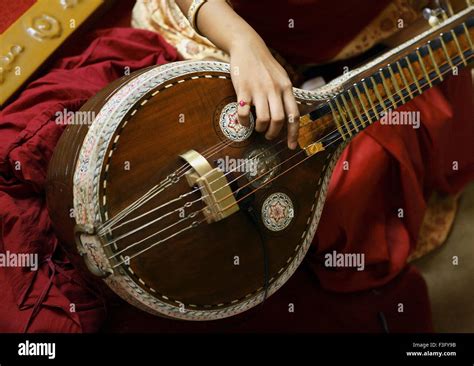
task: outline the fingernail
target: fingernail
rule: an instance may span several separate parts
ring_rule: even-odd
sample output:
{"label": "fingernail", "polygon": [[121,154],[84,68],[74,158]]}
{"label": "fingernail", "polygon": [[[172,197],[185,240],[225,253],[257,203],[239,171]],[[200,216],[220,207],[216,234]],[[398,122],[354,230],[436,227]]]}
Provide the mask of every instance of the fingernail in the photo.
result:
{"label": "fingernail", "polygon": [[289,142],[288,145],[289,149],[293,150],[296,149],[297,145],[297,142]]}

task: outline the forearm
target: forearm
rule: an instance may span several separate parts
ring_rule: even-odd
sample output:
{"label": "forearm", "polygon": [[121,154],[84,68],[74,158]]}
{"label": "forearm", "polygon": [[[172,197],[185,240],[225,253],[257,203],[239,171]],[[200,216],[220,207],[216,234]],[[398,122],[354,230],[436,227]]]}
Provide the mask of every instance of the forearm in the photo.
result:
{"label": "forearm", "polygon": [[[209,0],[199,9],[195,22],[199,31],[219,48],[230,54],[232,50],[238,44],[243,42],[250,44],[257,42],[264,42],[251,26],[244,20],[223,0]],[[188,10],[193,0],[176,0],[177,4],[185,15],[188,15]]]}

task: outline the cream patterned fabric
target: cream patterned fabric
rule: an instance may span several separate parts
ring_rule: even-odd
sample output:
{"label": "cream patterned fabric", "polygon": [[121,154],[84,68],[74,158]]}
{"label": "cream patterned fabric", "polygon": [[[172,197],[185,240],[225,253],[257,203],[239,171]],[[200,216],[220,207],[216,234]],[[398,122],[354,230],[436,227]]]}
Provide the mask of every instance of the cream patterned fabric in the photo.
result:
{"label": "cream patterned fabric", "polygon": [[166,41],[175,47],[184,59],[189,60],[196,60],[209,59],[229,62],[229,56],[223,51],[219,49],[207,39],[199,35],[191,26],[185,15],[181,11],[174,0],[137,0],[132,15],[132,27],[145,29],[157,32],[164,37]]}

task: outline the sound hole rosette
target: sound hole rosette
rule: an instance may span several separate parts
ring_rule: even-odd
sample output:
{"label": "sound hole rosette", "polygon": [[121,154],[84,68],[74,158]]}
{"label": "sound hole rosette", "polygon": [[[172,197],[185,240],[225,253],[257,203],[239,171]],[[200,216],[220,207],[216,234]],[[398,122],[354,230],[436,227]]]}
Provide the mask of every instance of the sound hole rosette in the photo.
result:
{"label": "sound hole rosette", "polygon": [[226,138],[234,142],[241,142],[247,140],[253,132],[255,124],[255,120],[251,112],[249,115],[249,126],[244,126],[239,122],[238,117],[238,106],[237,102],[231,102],[224,106],[220,114],[219,119],[219,125],[220,129]]}
{"label": "sound hole rosette", "polygon": [[277,192],[269,195],[264,201],[262,205],[261,214],[262,222],[267,229],[273,232],[281,231],[287,228],[291,223],[295,215],[295,209],[291,198],[286,194],[282,192]]}

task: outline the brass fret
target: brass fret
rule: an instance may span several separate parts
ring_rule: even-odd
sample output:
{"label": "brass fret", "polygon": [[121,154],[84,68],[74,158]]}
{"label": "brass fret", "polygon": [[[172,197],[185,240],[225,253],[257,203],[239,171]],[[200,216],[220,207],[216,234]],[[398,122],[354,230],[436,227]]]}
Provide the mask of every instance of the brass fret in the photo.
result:
{"label": "brass fret", "polygon": [[354,84],[354,87],[356,91],[358,98],[361,104],[365,114],[366,115],[369,122],[370,123],[372,123],[373,122],[369,112],[366,107],[362,99],[362,97],[358,88],[357,84]]}
{"label": "brass fret", "polygon": [[441,82],[442,80],[443,82],[443,77],[441,73],[438,65],[434,56],[433,51],[431,47],[431,45],[429,41],[427,45],[427,46],[429,53],[431,59],[437,74]]}
{"label": "brass fret", "polygon": [[356,102],[352,93],[351,89],[348,89],[348,94],[353,105],[357,115],[364,129],[366,126],[366,125],[364,120],[361,114]]}
{"label": "brass fret", "polygon": [[408,68],[413,79],[420,94],[422,93],[422,90],[419,83],[417,78],[414,72],[413,68],[409,59],[407,55],[405,58],[407,62]]}
{"label": "brass fret", "polygon": [[410,85],[409,85],[405,75],[403,71],[403,69],[400,64],[398,60],[396,63],[396,64],[402,79],[404,83],[410,97],[410,99],[413,99],[413,96]]}
{"label": "brass fret", "polygon": [[313,122],[309,114],[304,114],[306,115],[301,116],[299,120],[300,125],[299,126],[300,128],[306,126],[308,124]]}
{"label": "brass fret", "polygon": [[343,109],[337,99],[337,97],[334,98],[336,105],[336,106],[341,117],[348,133],[350,137],[351,135],[352,137],[352,132],[349,125],[347,120]]}
{"label": "brass fret", "polygon": [[464,56],[463,51],[460,46],[458,39],[454,31],[455,30],[451,30],[451,33],[453,37],[455,43],[460,55],[462,61],[465,66],[467,66],[467,62]]}
{"label": "brass fret", "polygon": [[329,101],[329,105],[333,116],[333,118],[336,124],[336,126],[339,132],[343,139],[344,140],[346,140],[346,137],[342,129],[337,115],[332,105],[332,103],[333,102]]}
{"label": "brass fret", "polygon": [[374,92],[378,100],[380,105],[381,105],[382,109],[385,113],[386,110],[386,107],[384,102],[378,90],[378,84],[376,84],[374,78],[372,77],[370,77],[373,87]]}
{"label": "brass fret", "polygon": [[447,50],[446,45],[443,39],[443,33],[440,34],[440,39],[442,47],[443,50],[450,66],[453,71],[455,67],[456,66],[454,66]]}
{"label": "brass fret", "polygon": [[471,50],[473,50],[474,47],[473,46],[472,39],[471,39],[469,31],[465,23],[463,23],[464,30],[466,35],[466,37],[470,45]]}
{"label": "brass fret", "polygon": [[380,117],[376,108],[371,98],[370,94],[366,85],[364,81],[365,80],[362,80],[362,84],[364,88],[365,93],[372,109],[373,110],[375,115],[378,121],[380,118]]}
{"label": "brass fret", "polygon": [[419,49],[420,48],[416,49],[416,53],[418,57],[419,61],[420,64],[423,72],[424,73],[428,83],[431,88],[433,86],[426,68],[422,57],[419,51]]}
{"label": "brass fret", "polygon": [[344,105],[344,106],[349,114],[352,124],[355,128],[356,132],[360,131],[359,130],[358,125],[357,127],[357,122],[356,122],[354,117],[351,111],[347,102],[346,98],[345,98],[343,93],[341,93],[341,99]]}
{"label": "brass fret", "polygon": [[397,106],[397,105],[393,96],[389,89],[384,76],[383,73],[382,69],[380,69],[379,73],[382,80],[382,84],[387,97],[388,97],[391,102],[393,107],[396,108]]}
{"label": "brass fret", "polygon": [[400,98],[403,104],[405,104],[405,99],[399,85],[395,75],[392,69],[390,64],[389,63],[388,67],[390,75],[391,75],[392,83],[394,86],[396,90],[396,91]]}

